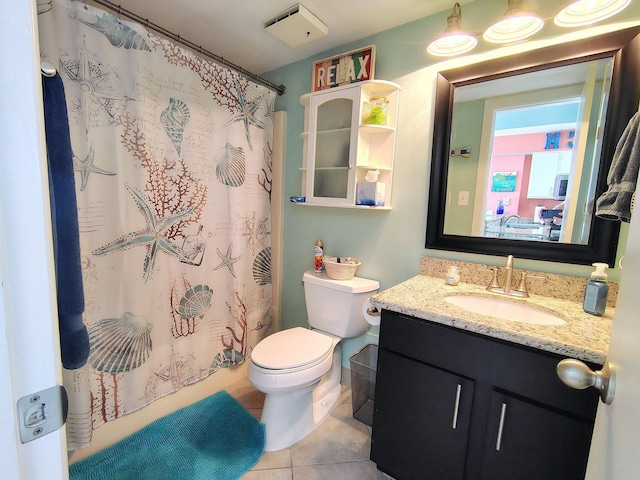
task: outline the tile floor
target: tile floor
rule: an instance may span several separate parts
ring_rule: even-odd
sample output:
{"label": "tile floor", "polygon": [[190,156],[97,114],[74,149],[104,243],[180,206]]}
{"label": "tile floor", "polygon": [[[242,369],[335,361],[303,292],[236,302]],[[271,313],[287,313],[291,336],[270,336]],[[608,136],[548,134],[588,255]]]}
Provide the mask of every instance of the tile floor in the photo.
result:
{"label": "tile floor", "polygon": [[[369,460],[371,428],[352,417],[351,392],[349,387],[343,386],[341,398],[331,414],[309,435],[291,447],[277,452],[265,452],[257,465],[241,479],[244,480],[319,480],[323,479],[356,480],[394,480],[377,469],[375,464]],[[259,420],[265,395],[254,389],[246,378],[234,383],[226,389],[241,404]]]}

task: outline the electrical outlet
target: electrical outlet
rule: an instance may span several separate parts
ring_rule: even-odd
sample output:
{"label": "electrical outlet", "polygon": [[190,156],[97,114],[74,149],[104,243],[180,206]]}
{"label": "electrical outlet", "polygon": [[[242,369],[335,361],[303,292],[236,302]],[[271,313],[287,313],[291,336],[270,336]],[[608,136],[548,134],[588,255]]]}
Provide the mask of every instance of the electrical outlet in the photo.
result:
{"label": "electrical outlet", "polygon": [[459,191],[458,198],[458,205],[463,206],[467,206],[469,202],[469,191]]}

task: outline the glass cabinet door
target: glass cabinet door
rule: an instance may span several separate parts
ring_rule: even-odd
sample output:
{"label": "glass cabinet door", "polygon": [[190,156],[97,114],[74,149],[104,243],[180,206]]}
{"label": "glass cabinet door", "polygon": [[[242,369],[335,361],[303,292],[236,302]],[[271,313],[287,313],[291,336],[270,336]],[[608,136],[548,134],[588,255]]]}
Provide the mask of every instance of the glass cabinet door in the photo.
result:
{"label": "glass cabinet door", "polygon": [[353,88],[353,92],[349,91],[339,92],[339,96],[331,93],[319,96],[316,105],[312,105],[313,117],[310,126],[312,141],[310,169],[307,188],[308,195],[317,203],[353,203],[354,195],[353,167],[355,146],[354,135],[358,133],[359,91]]}

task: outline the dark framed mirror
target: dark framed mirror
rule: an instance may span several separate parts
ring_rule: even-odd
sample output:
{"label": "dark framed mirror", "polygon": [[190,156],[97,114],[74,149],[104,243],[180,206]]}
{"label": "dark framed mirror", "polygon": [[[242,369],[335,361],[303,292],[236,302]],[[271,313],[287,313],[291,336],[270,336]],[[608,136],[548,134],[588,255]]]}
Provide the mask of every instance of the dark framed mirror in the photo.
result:
{"label": "dark framed mirror", "polygon": [[[427,219],[426,248],[503,256],[511,254],[521,258],[587,265],[597,261],[614,265],[620,227],[619,222],[600,219],[593,214],[593,203],[607,187],[606,179],[617,142],[640,103],[640,26],[591,38],[440,72],[437,76],[432,160]],[[552,111],[570,111],[575,113],[556,116]],[[506,161],[515,156],[515,164]]]}

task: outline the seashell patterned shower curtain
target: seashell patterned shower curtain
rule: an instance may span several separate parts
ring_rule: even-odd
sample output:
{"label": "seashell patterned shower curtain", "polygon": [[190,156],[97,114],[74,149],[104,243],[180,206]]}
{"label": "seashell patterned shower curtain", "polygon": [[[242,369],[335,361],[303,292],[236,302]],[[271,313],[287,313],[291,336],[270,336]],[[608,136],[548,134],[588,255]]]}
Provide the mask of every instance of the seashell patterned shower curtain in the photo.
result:
{"label": "seashell patterned shower curtain", "polygon": [[85,303],[84,322],[89,332],[90,354],[85,367],[65,372],[65,385],[71,397],[68,427],[69,450],[88,445],[92,430],[225,368],[243,362],[252,348],[268,331],[272,321],[270,228],[271,150],[275,93],[142,28],[83,2],[64,0],[39,0],[39,30],[42,59],[55,65],[63,81],[66,97],[76,184]]}

